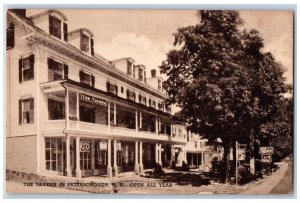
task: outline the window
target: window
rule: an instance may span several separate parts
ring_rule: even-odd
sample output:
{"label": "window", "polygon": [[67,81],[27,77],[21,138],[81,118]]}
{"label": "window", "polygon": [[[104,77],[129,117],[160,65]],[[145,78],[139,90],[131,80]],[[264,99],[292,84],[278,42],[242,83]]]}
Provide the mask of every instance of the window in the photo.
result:
{"label": "window", "polygon": [[122,86],[121,88],[121,93],[123,93],[124,92],[124,88]]}
{"label": "window", "polygon": [[134,92],[129,90],[127,90],[127,99],[132,100],[130,101],[135,101],[135,97],[136,97]]}
{"label": "window", "polygon": [[19,124],[29,124],[34,122],[34,99],[32,98],[27,99],[19,100]]}
{"label": "window", "polygon": [[60,39],[61,39],[61,21],[55,17],[50,15],[49,16],[49,31],[50,35],[52,35],[57,38]]}
{"label": "window", "polygon": [[48,99],[48,116],[49,120],[52,120],[65,119],[65,106],[64,102],[56,101],[52,99]]}
{"label": "window", "polygon": [[28,81],[34,79],[34,55],[30,55],[29,57],[19,59],[19,80],[20,84],[22,82]]}
{"label": "window", "polygon": [[89,50],[89,38],[85,35],[81,33],[81,39],[80,37],[81,40],[81,44],[80,42],[81,46],[80,44],[81,50],[81,51],[88,52]]}
{"label": "window", "polygon": [[153,100],[149,99],[149,106],[153,108],[157,107],[156,106],[156,102]]}
{"label": "window", "polygon": [[113,84],[109,82],[107,82],[107,92],[111,93],[112,94],[117,95],[118,91],[118,86],[115,84]]}
{"label": "window", "polygon": [[139,102],[144,105],[146,105],[146,97],[139,95]]}
{"label": "window", "polygon": [[89,73],[87,73],[81,70],[79,73],[80,78],[80,82],[87,85],[94,87],[95,85],[95,77]]}
{"label": "window", "polygon": [[54,60],[50,58],[48,58],[48,80],[50,81],[54,81],[58,80],[67,79],[68,77],[68,65],[64,64],[61,63]]}
{"label": "window", "polygon": [[45,140],[45,152],[46,170],[48,170],[62,172],[65,170],[64,165],[65,155],[66,157],[65,150],[65,141],[61,138],[54,138],[46,137]]}
{"label": "window", "polygon": [[158,103],[158,108],[159,110],[163,110],[163,103]]}
{"label": "window", "polygon": [[80,121],[88,122],[91,123],[95,123],[95,110],[96,112],[95,108],[90,107],[80,106]]}
{"label": "window", "polygon": [[132,74],[132,63],[129,61],[127,61],[127,74],[131,76]]}
{"label": "window", "polygon": [[80,143],[81,148],[80,151],[80,169],[83,170],[87,170],[91,169],[91,142],[88,140],[81,140]]}
{"label": "window", "polygon": [[14,36],[14,24],[11,23],[9,26],[8,28],[7,26],[6,34],[6,38],[7,36],[6,41],[7,39],[6,44],[6,48],[7,50],[13,48],[14,46],[15,41]]}

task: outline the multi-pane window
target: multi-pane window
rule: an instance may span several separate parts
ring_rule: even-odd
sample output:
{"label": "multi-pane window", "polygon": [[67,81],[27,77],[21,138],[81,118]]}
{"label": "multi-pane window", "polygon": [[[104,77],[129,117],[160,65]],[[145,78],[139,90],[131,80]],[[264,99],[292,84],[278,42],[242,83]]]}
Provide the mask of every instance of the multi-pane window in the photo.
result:
{"label": "multi-pane window", "polygon": [[107,92],[112,93],[112,94],[117,95],[118,91],[118,86],[115,84],[108,82],[107,83]]}
{"label": "multi-pane window", "polygon": [[143,81],[143,77],[144,73],[143,75],[143,69],[139,68],[138,72],[139,70],[138,79],[141,81]]}
{"label": "multi-pane window", "polygon": [[29,124],[34,122],[34,99],[32,98],[28,98],[30,99],[23,99],[19,100],[19,123],[22,124]]}
{"label": "multi-pane window", "polygon": [[81,45],[80,43],[81,51],[88,52],[89,50],[89,37],[88,37],[85,35],[81,33],[81,39],[80,37],[81,41]]}
{"label": "multi-pane window", "polygon": [[132,100],[130,101],[135,101],[135,97],[136,97],[134,92],[129,90],[127,90],[127,99]]}
{"label": "multi-pane window", "polygon": [[48,80],[50,81],[54,81],[58,80],[67,79],[68,77],[68,65],[64,64],[61,63],[54,60],[50,58],[48,58]]}
{"label": "multi-pane window", "polygon": [[62,138],[46,137],[45,140],[45,154],[46,170],[48,170],[62,172],[65,170],[65,142]]}
{"label": "multi-pane window", "polygon": [[164,107],[163,103],[158,103],[158,108],[159,110],[163,110],[163,105]]}
{"label": "multi-pane window", "polygon": [[146,105],[146,97],[139,95],[139,102],[144,105]]}
{"label": "multi-pane window", "polygon": [[128,75],[132,75],[132,63],[129,61],[127,61],[127,73]]}
{"label": "multi-pane window", "polygon": [[50,35],[52,35],[57,38],[61,39],[61,22],[60,20],[53,16],[49,15],[49,31]]}
{"label": "multi-pane window", "polygon": [[22,82],[28,81],[34,79],[34,55],[30,55],[29,57],[19,59],[19,80],[20,84]]}
{"label": "multi-pane window", "polygon": [[87,170],[91,169],[91,142],[86,140],[80,142],[80,169],[83,170]]}
{"label": "multi-pane window", "polygon": [[149,106],[153,108],[156,108],[156,102],[153,100],[149,99]]}
{"label": "multi-pane window", "polygon": [[6,43],[6,48],[7,50],[14,47],[15,40],[14,37],[14,24],[11,23],[9,26],[8,28],[7,26],[6,35],[7,39],[5,40],[7,40]]}
{"label": "multi-pane window", "polygon": [[65,103],[60,101],[57,101],[52,99],[48,99],[48,116],[49,120],[52,120],[65,119]]}
{"label": "multi-pane window", "polygon": [[95,77],[89,73],[87,73],[81,70],[79,73],[80,78],[80,82],[87,85],[94,87],[95,85]]}

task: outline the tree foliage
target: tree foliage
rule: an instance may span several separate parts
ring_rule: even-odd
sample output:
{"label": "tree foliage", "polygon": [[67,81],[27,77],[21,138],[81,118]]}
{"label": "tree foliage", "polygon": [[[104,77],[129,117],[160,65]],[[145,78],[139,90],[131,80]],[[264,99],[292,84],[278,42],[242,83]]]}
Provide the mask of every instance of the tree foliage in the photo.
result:
{"label": "tree foliage", "polygon": [[277,110],[285,88],[283,74],[284,70],[281,64],[275,61],[271,53],[263,53],[263,40],[257,30],[242,30],[243,20],[241,19],[238,11],[199,11],[199,23],[193,26],[179,28],[175,35],[174,45],[180,48],[172,50],[167,54],[167,59],[163,61],[160,69],[162,74],[165,74],[168,78],[164,83],[164,87],[169,95],[168,104],[177,104],[181,109],[176,116],[179,120],[186,122],[192,132],[198,133],[209,139],[213,140],[217,138],[221,138],[224,147],[225,153],[231,143],[236,140],[249,140],[250,132],[252,128],[257,135],[261,125],[269,121]]}

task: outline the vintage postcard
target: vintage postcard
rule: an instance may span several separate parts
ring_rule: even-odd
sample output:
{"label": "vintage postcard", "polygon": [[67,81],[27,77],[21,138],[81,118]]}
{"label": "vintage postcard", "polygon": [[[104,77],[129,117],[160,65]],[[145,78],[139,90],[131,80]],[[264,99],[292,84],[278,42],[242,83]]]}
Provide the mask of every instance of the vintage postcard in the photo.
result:
{"label": "vintage postcard", "polygon": [[27,9],[7,9],[6,19],[6,192],[13,194],[45,193],[150,194],[197,194],[201,195],[228,194],[236,195],[247,194],[255,195],[282,194],[289,196],[293,195],[293,112],[294,10],[121,10],[85,9]]}

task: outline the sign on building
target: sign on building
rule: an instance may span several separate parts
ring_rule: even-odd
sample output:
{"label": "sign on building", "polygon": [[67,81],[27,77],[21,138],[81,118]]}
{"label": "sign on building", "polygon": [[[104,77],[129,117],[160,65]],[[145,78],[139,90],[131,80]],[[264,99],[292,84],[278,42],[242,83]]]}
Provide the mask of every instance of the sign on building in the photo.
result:
{"label": "sign on building", "polygon": [[84,94],[80,94],[80,98],[81,100],[89,102],[95,104],[105,106],[107,106],[107,101],[97,98]]}
{"label": "sign on building", "polygon": [[90,141],[80,141],[80,152],[90,152]]}
{"label": "sign on building", "polygon": [[245,160],[246,154],[245,149],[237,149],[237,153],[238,157],[237,156],[238,160]]}
{"label": "sign on building", "polygon": [[272,155],[270,154],[262,154],[261,157],[261,162],[267,163],[272,162]]}
{"label": "sign on building", "polygon": [[105,141],[101,141],[99,144],[100,151],[101,150],[107,150],[107,142]]}

